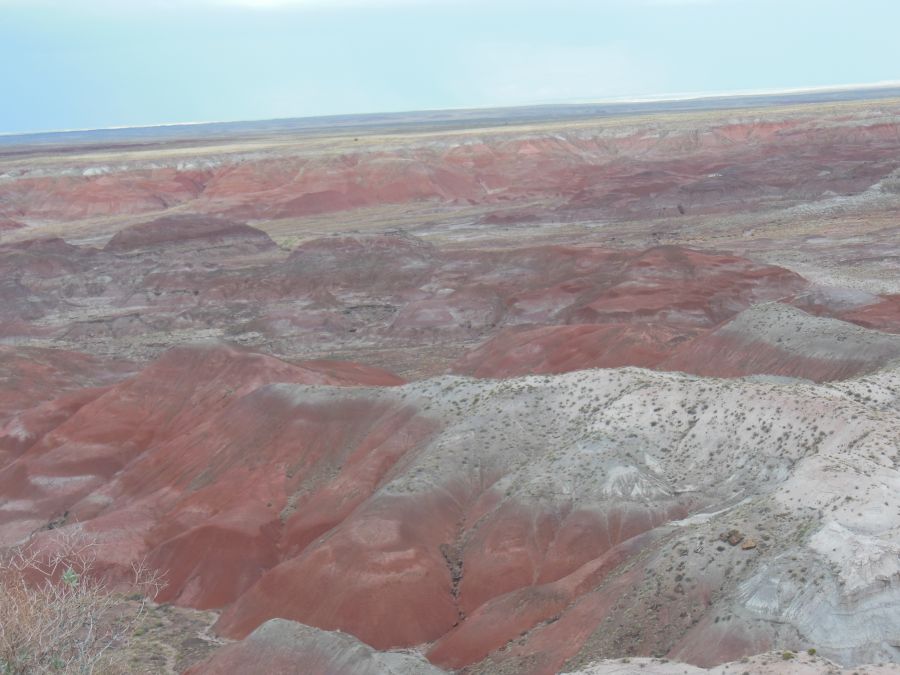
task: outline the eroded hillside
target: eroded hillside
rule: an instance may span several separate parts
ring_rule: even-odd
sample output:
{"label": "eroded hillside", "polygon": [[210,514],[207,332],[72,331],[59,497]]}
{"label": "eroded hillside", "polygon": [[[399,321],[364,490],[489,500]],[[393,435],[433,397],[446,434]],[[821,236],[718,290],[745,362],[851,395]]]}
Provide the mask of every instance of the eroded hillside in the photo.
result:
{"label": "eroded hillside", "polygon": [[439,673],[676,672],[693,667],[801,673],[900,661],[900,274],[896,261],[900,113],[894,100],[735,111],[648,115],[450,131],[293,135],[122,148],[34,149],[0,155],[0,545],[52,547],[59,532],[79,533],[96,543],[98,569],[118,580],[140,559],[166,574],[158,621],[142,644],[167,652],[162,660],[135,654],[133,663],[194,672]]}

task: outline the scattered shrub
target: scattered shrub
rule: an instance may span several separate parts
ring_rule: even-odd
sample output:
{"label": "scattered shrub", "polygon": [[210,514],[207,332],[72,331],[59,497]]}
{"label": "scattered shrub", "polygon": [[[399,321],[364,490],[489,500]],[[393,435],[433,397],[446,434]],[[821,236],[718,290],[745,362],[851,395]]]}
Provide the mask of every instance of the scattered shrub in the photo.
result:
{"label": "scattered shrub", "polygon": [[7,675],[54,673],[116,673],[125,671],[117,662],[115,651],[124,646],[135,631],[136,623],[145,611],[147,602],[155,597],[163,585],[159,576],[140,564],[133,565],[133,577],[124,589],[114,586],[96,570],[96,544],[74,535],[60,533],[40,547],[26,546],[0,552],[0,674]]}

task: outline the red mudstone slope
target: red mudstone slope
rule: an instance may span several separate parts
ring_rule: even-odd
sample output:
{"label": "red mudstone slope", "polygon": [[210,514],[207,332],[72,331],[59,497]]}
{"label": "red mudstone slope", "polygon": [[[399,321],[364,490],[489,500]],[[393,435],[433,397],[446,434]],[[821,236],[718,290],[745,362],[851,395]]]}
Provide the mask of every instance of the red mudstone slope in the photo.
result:
{"label": "red mudstone slope", "polygon": [[104,360],[90,355],[62,350],[0,346],[0,468],[68,418],[84,405],[102,394],[108,386],[123,379],[133,372],[134,367],[126,362]]}
{"label": "red mudstone slope", "polygon": [[[121,214],[155,212],[195,199],[201,192],[210,174],[202,171],[172,169],[143,169],[74,176],[69,171],[57,176],[26,176],[6,184],[0,190],[0,200],[13,216],[21,221],[57,219],[67,220]],[[84,173],[91,174],[90,168],[85,168]]]}
{"label": "red mudstone slope", "polygon": [[853,309],[842,313],[839,318],[876,330],[894,333],[900,333],[900,295],[895,294],[880,297],[877,301],[867,306]]}
{"label": "red mudstone slope", "polygon": [[519,202],[542,202],[542,210],[564,215],[574,212],[601,212],[608,217],[674,217],[689,213],[724,213],[814,200],[830,193],[847,194],[864,190],[893,170],[900,137],[896,118],[862,111],[852,125],[832,111],[823,111],[814,121],[802,115],[773,112],[698,120],[694,117],[638,118],[631,125],[609,124],[604,120],[571,128],[555,125],[487,131],[476,139],[466,133],[405,138],[399,143],[378,136],[353,142],[339,135],[326,150],[313,139],[298,138],[286,146],[277,142],[249,155],[239,143],[230,148],[200,146],[194,157],[127,161],[112,166],[107,158],[88,155],[56,171],[38,170],[23,164],[0,186],[0,215],[24,222],[80,219],[124,214],[163,213],[170,208],[249,219],[279,219],[338,212],[362,207],[427,201],[443,205],[511,206]]}
{"label": "red mudstone slope", "polygon": [[453,366],[453,372],[481,377],[508,377],[529,374],[559,373],[588,368],[633,366],[679,371],[711,377],[738,377],[752,375],[774,375],[809,379],[817,382],[844,379],[876,370],[900,356],[900,336],[868,330],[842,320],[813,316],[783,303],[763,303],[752,307],[716,327],[680,328],[659,324],[611,324],[539,327],[506,330],[466,355]]}
{"label": "red mudstone slope", "polygon": [[[364,382],[392,386],[402,381],[387,372],[355,366],[345,368],[328,366],[325,372],[222,346],[199,346],[173,350],[135,377],[104,391],[79,407],[74,414],[38,440],[0,470],[0,491],[26,502],[15,508],[0,509],[0,541],[8,545],[42,524],[59,517],[81,519],[92,518],[105,510],[105,501],[94,498],[79,504],[81,499],[110,484],[113,476],[145,486],[155,474],[146,467],[136,480],[125,469],[150,449],[168,448],[173,441],[210,423],[235,400],[270,382],[292,382],[335,385],[357,384],[353,377],[361,375]],[[191,452],[173,457],[203,462],[199,456]],[[123,496],[122,507],[137,495],[133,493]],[[177,472],[174,464],[168,470]]]}
{"label": "red mudstone slope", "polygon": [[480,377],[509,377],[530,374],[549,374],[589,368],[609,368],[626,366],[653,367],[663,361],[683,342],[691,339],[699,331],[687,328],[677,329],[662,324],[614,324],[549,326],[505,330],[482,346],[467,353],[453,368],[454,372]]}
{"label": "red mudstone slope", "polygon": [[7,423],[12,415],[64,393],[83,388],[109,384],[123,378],[132,372],[132,368],[128,363],[107,361],[91,355],[54,349],[28,348],[0,345],[0,425]]}

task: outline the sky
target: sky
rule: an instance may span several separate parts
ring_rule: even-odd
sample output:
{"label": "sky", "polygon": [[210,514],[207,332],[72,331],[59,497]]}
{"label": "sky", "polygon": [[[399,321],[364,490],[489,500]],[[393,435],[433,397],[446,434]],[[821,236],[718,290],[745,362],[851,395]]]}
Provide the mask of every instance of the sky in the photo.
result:
{"label": "sky", "polygon": [[592,101],[669,95],[787,89],[900,80],[900,0],[0,0],[0,133],[210,121],[243,120],[338,114]]}

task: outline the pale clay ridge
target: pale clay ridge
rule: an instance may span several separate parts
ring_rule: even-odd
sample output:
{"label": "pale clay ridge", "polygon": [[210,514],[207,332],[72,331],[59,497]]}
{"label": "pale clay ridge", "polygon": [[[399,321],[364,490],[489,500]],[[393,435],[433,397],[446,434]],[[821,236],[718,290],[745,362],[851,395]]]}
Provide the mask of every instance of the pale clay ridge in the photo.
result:
{"label": "pale clay ridge", "polygon": [[[420,654],[413,651],[377,652],[351,635],[337,631],[327,631],[282,619],[273,619],[260,626],[238,648],[246,653],[256,654],[257,664],[282,652],[289,660],[301,654],[303,659],[314,653],[321,663],[336,671],[352,672],[356,675],[444,675],[448,672],[431,664]],[[726,675],[738,673],[749,675],[881,675],[894,675],[900,672],[900,665],[892,664],[868,665],[845,669],[831,661],[814,654],[787,652],[782,651],[762,654],[707,669],[665,659],[627,658],[597,661],[578,671],[566,671],[561,675]]]}
{"label": "pale clay ridge", "polygon": [[[779,384],[738,379],[720,380],[628,368],[574,372],[557,376],[534,376],[502,381],[482,381],[446,376],[387,390],[342,390],[294,385],[271,385],[271,392],[296,402],[351,397],[400,399],[441,420],[445,429],[394,479],[381,488],[382,493],[405,494],[433,490],[438,479],[459,470],[481,476],[510,499],[533,505],[599,508],[613,500],[641,510],[669,502],[687,491],[709,505],[710,517],[681,521],[676,545],[697,552],[697,541],[710,541],[737,521],[749,536],[769,539],[737,562],[744,567],[709,612],[764,631],[776,644],[816,646],[820,654],[848,664],[900,659],[896,638],[900,633],[900,461],[895,440],[900,437],[900,369],[887,369],[867,377],[831,385]],[[688,571],[709,568],[709,544],[701,553],[687,556]],[[662,574],[664,558],[648,564]],[[777,514],[777,529],[765,523]]]}
{"label": "pale clay ridge", "polygon": [[599,661],[581,670],[567,672],[562,675],[852,675],[894,675],[900,672],[900,666],[893,664],[868,665],[845,669],[827,659],[805,653],[793,654],[786,659],[784,651],[759,655],[736,662],[732,662],[708,669],[660,659],[638,658]]}
{"label": "pale clay ridge", "polygon": [[399,652],[378,652],[348,634],[337,631],[327,631],[281,619],[273,619],[260,626],[247,639],[251,642],[259,642],[262,649],[275,649],[282,647],[289,651],[313,648],[332,658],[327,664],[336,671],[352,672],[356,675],[439,675],[444,672],[428,663],[421,656]]}
{"label": "pale clay ridge", "polygon": [[778,302],[757,304],[742,312],[724,326],[721,330],[751,340],[756,339],[761,340],[798,356],[822,359],[862,359],[882,364],[886,361],[900,357],[900,336],[869,329],[838,319],[814,316],[792,306]]}

